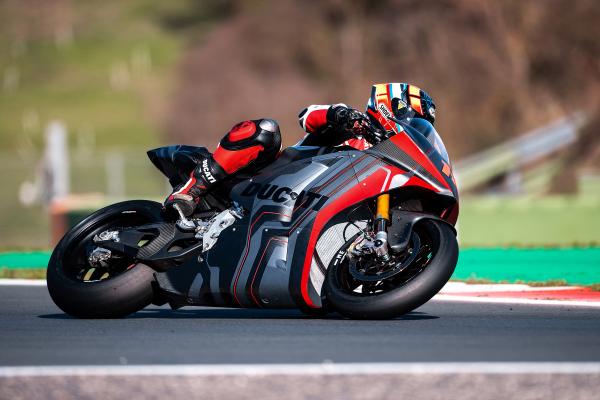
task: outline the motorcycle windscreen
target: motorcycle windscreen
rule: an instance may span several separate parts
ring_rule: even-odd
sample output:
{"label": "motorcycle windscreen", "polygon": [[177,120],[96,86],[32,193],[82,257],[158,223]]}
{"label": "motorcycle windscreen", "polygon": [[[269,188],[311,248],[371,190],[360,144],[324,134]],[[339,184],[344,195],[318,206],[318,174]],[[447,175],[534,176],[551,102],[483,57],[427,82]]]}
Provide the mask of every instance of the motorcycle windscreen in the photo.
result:
{"label": "motorcycle windscreen", "polygon": [[422,149],[425,154],[431,154],[432,150],[436,152],[445,163],[450,163],[449,156],[442,140],[435,128],[429,121],[421,118],[412,118],[406,121],[401,121],[400,124],[408,136]]}

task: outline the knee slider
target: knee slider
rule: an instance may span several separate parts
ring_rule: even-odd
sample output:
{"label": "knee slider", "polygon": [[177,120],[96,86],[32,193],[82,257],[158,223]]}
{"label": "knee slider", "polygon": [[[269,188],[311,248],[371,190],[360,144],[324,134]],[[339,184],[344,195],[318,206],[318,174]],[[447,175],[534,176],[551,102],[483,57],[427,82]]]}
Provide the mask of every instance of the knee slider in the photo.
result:
{"label": "knee slider", "polygon": [[275,120],[269,119],[263,119],[258,122],[259,132],[256,138],[257,142],[263,146],[265,153],[269,154],[269,156],[275,156],[279,151],[281,147],[281,136],[279,126]]}
{"label": "knee slider", "polygon": [[221,140],[220,145],[223,149],[230,151],[238,151],[252,148],[259,145],[261,148],[258,159],[253,162],[258,165],[262,165],[271,162],[275,159],[281,148],[281,135],[277,122],[271,119],[261,119],[257,120],[245,121],[235,125],[229,133]]}
{"label": "knee slider", "polygon": [[279,127],[276,121],[275,121],[271,119],[262,119],[258,124],[260,129],[271,132],[276,133],[274,132],[279,132]]}

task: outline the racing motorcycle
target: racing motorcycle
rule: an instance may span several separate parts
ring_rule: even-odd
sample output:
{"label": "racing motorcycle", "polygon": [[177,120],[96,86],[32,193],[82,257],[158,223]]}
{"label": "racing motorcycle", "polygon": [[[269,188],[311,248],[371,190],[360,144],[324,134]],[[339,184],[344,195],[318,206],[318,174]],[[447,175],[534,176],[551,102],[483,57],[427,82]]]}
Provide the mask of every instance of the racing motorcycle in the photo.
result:
{"label": "racing motorcycle", "polygon": [[[83,318],[117,318],[136,312],[151,304],[162,305],[167,303],[174,309],[188,305],[267,308],[298,308],[309,315],[322,316],[332,311],[355,319],[388,319],[407,313],[431,299],[448,281],[456,266],[458,254],[455,226],[459,209],[457,188],[446,149],[434,127],[424,119],[408,118],[399,122],[403,133],[383,137],[379,143],[363,152],[350,147],[316,147],[299,144],[286,149],[275,162],[257,173],[232,177],[202,199],[194,215],[187,217],[177,208],[178,213],[166,213],[160,203],[144,200],[133,200],[114,204],[93,213],[69,231],[55,248],[48,265],[47,282],[49,293],[58,307],[72,316]],[[201,155],[208,154],[205,148],[179,145],[159,148],[148,152],[149,159],[169,180],[173,188],[185,182]],[[365,120],[363,125],[376,129]]]}

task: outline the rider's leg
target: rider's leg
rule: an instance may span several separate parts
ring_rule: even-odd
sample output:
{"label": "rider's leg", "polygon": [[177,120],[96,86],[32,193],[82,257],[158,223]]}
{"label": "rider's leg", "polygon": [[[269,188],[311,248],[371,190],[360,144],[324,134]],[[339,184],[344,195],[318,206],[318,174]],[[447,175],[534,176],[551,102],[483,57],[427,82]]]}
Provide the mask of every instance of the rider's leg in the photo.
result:
{"label": "rider's leg", "polygon": [[278,125],[274,120],[266,119],[244,121],[236,125],[226,134],[213,154],[209,156],[203,156],[191,173],[188,181],[175,189],[165,202],[165,208],[177,204],[186,216],[192,215],[201,197],[225,178],[233,175],[243,169],[254,167],[258,168],[274,161],[281,150],[281,137]]}

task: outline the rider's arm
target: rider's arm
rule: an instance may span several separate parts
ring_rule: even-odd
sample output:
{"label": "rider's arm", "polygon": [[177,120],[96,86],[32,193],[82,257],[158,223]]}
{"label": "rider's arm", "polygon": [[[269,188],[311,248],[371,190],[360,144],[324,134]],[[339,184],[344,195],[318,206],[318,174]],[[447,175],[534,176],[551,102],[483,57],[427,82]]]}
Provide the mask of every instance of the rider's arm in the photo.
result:
{"label": "rider's arm", "polygon": [[317,134],[328,127],[328,123],[327,116],[328,110],[334,106],[326,105],[311,105],[301,111],[299,115],[299,122],[301,126],[307,133],[312,134],[314,133]]}
{"label": "rider's arm", "polygon": [[312,105],[302,110],[299,116],[299,122],[302,127],[308,134],[303,141],[303,145],[330,146],[338,145],[354,136],[354,132],[347,127],[349,121],[350,115],[354,110],[348,107],[344,104],[336,104],[332,105]]}

